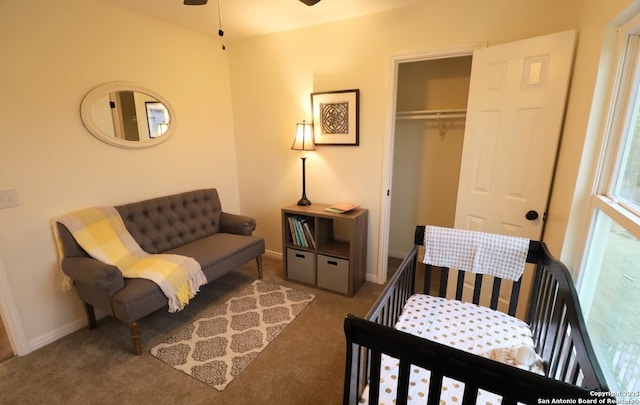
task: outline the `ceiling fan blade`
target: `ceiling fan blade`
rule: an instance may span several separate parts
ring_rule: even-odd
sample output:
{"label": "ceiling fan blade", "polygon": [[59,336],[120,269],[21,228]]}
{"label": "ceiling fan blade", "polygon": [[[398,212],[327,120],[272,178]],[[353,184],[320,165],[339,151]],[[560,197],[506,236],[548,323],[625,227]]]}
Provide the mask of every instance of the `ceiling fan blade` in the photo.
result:
{"label": "ceiling fan blade", "polygon": [[303,3],[308,6],[310,6],[314,5],[320,1],[321,0],[299,0]]}
{"label": "ceiling fan blade", "polygon": [[207,0],[184,0],[184,5],[205,5],[207,2]]}

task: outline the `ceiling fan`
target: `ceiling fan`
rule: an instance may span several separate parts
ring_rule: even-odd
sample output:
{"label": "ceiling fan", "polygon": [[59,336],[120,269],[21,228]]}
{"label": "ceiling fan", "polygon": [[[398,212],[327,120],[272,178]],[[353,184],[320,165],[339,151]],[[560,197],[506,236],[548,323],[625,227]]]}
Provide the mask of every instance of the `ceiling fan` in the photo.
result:
{"label": "ceiling fan", "polygon": [[[184,5],[193,5],[195,6],[200,5],[206,5],[208,0],[183,0]],[[220,0],[218,0],[218,15],[219,23],[220,27],[218,31],[218,35],[223,38],[224,32],[222,28],[222,20],[220,8]],[[308,6],[313,6],[321,0],[298,0]],[[226,51],[226,46],[223,42],[222,49]]]}
{"label": "ceiling fan", "polygon": [[[205,5],[207,2],[207,0],[184,0],[184,4],[187,5]],[[320,1],[321,0],[298,0],[300,1],[305,4],[305,5],[310,6],[314,5]]]}

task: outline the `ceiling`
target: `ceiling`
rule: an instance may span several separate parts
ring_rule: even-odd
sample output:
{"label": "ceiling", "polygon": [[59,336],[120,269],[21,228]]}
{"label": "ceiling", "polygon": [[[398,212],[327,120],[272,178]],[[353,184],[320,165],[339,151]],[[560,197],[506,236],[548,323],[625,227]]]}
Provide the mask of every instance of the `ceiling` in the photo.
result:
{"label": "ceiling", "polygon": [[[416,3],[421,0],[322,0],[314,6],[307,6],[297,0],[220,0],[222,23],[225,39],[235,39],[294,29],[334,21],[342,20],[402,7]],[[199,6],[185,6],[181,0],[101,0],[126,9],[187,27],[206,34],[218,36],[219,23],[218,16],[218,0],[209,0],[207,5]]]}

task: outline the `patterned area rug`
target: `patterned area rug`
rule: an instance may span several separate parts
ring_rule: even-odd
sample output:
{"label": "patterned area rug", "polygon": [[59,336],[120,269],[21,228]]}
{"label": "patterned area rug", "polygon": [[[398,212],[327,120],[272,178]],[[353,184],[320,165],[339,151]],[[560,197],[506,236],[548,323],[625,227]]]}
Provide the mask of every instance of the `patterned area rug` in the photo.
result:
{"label": "patterned area rug", "polygon": [[215,308],[213,316],[200,319],[182,330],[174,336],[150,350],[151,354],[171,366],[221,391],[258,356],[261,351],[316,297],[312,294],[272,284],[262,282],[257,280],[225,303]]}

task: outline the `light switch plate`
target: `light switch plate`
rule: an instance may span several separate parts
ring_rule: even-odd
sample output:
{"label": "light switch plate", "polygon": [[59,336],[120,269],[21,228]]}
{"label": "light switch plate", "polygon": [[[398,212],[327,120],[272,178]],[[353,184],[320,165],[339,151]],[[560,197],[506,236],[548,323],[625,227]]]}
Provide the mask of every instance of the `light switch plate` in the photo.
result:
{"label": "light switch plate", "polygon": [[7,208],[15,207],[19,206],[19,204],[16,189],[6,189],[4,190],[0,190],[0,209]]}

